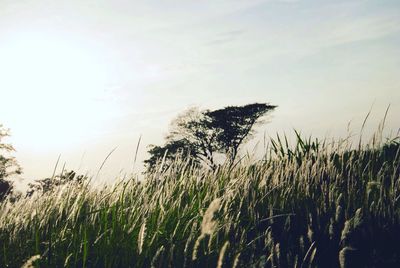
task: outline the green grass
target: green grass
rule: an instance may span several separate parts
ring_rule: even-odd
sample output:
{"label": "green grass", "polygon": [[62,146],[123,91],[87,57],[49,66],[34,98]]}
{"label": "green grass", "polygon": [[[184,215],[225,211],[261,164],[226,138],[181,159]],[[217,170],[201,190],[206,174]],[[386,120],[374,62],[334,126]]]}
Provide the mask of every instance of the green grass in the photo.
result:
{"label": "green grass", "polygon": [[239,267],[247,266],[262,267],[338,267],[340,263],[344,267],[370,266],[383,267],[400,265],[400,200],[400,156],[398,139],[382,144],[365,145],[352,149],[342,143],[330,144],[301,139],[299,134],[297,145],[291,147],[281,138],[274,140],[263,161],[243,161],[232,169],[223,166],[213,172],[191,166],[187,163],[180,161],[171,166],[166,172],[147,175],[144,181],[131,180],[118,182],[113,187],[96,188],[85,185],[67,185],[49,194],[20,200],[13,204],[6,203],[0,204],[0,267],[19,267],[33,257],[32,262],[39,267]]}

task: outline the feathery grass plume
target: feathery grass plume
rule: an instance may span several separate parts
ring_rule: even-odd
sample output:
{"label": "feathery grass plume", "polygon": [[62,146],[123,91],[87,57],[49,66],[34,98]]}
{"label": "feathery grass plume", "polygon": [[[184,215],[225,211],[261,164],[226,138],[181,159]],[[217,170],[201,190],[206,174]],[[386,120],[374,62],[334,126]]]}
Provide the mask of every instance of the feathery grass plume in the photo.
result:
{"label": "feathery grass plume", "polygon": [[143,224],[141,226],[138,237],[138,250],[139,254],[141,254],[143,249],[144,240],[146,235],[146,221],[144,220]]}
{"label": "feathery grass plume", "polygon": [[200,245],[201,242],[205,236],[205,234],[201,234],[196,240],[193,248],[192,255],[192,259],[194,262],[197,258],[198,252]]}
{"label": "feathery grass plume", "polygon": [[329,237],[331,240],[335,239],[335,238],[337,234],[337,230],[335,221],[331,218],[328,232],[329,233]]}
{"label": "feathery grass plume", "polygon": [[196,259],[196,255],[193,255],[194,251],[193,250],[191,258],[190,257],[189,248],[192,242],[193,235],[192,231],[189,235],[189,236],[186,241],[183,253],[184,255],[183,267],[187,267],[187,263],[188,263],[190,259],[192,259],[192,261],[195,257]]}
{"label": "feathery grass plume", "polygon": [[34,263],[42,258],[41,257],[40,255],[35,255],[31,257],[20,267],[23,268],[33,268],[35,267]]}
{"label": "feathery grass plume", "polygon": [[198,250],[201,242],[205,237],[207,235],[212,235],[217,224],[217,223],[214,219],[214,215],[220,208],[221,202],[221,198],[217,198],[212,201],[204,214],[201,226],[201,233],[199,237],[196,240],[194,247],[192,256],[192,260],[196,260],[197,258]]}
{"label": "feathery grass plume", "polygon": [[237,254],[236,255],[233,262],[232,268],[234,268],[238,267],[240,261],[240,257],[241,253],[240,252]]}
{"label": "feathery grass plume", "polygon": [[71,266],[69,263],[70,260],[73,255],[73,253],[70,253],[65,259],[64,263],[64,267],[68,267]]}
{"label": "feathery grass plume", "polygon": [[307,236],[310,243],[314,242],[314,233],[312,229],[312,227],[309,223],[308,228]]}
{"label": "feathery grass plume", "polygon": [[275,246],[275,254],[277,262],[278,267],[282,267],[282,263],[281,262],[282,258],[281,245],[282,244],[278,243]]}
{"label": "feathery grass plume", "polygon": [[229,241],[226,241],[223,246],[220,252],[218,260],[217,268],[222,268],[223,264],[224,258],[225,253],[229,245]]}
{"label": "feathery grass plume", "polygon": [[363,216],[362,209],[360,208],[356,210],[354,217],[353,217],[349,220],[346,221],[344,227],[342,231],[341,238],[341,242],[346,245],[348,244],[349,240],[350,237],[354,230],[356,229],[362,224],[363,220]]}
{"label": "feathery grass plume", "polygon": [[[344,247],[339,253],[339,263],[341,268],[363,267],[364,267],[362,259],[364,259],[363,258],[357,249],[350,247]],[[365,255],[364,258],[366,257]]]}
{"label": "feathery grass plume", "polygon": [[309,262],[311,267],[314,267],[315,265],[315,259],[317,252],[317,247],[315,247],[312,252],[310,257],[310,261]]}
{"label": "feathery grass plume", "polygon": [[[161,246],[157,251],[153,258],[152,259],[151,263],[151,267],[157,267],[156,263],[159,259],[160,255],[165,251],[165,247],[163,246]],[[161,266],[160,264],[159,266]]]}
{"label": "feathery grass plume", "polygon": [[335,221],[338,222],[342,222],[343,218],[344,220],[344,215],[342,206],[341,205],[337,205],[335,215]]}
{"label": "feathery grass plume", "polygon": [[213,233],[217,223],[214,219],[214,214],[219,210],[221,203],[221,198],[217,198],[213,200],[204,214],[201,226],[201,231],[202,235],[210,235]]}
{"label": "feathery grass plume", "polygon": [[[286,267],[301,265],[307,255],[306,265],[325,267],[339,262],[337,251],[342,250],[343,260],[350,262],[350,248],[357,248],[354,257],[364,254],[365,259],[371,260],[371,266],[400,266],[400,249],[396,246],[400,236],[400,208],[398,204],[400,197],[400,161],[399,144],[382,147],[344,148],[343,144],[329,143],[330,149],[314,146],[317,150],[310,149],[312,142],[304,140],[297,151],[295,147],[285,151],[283,156],[266,158],[262,161],[240,162],[232,169],[223,166],[212,172],[195,166],[185,166],[187,161],[176,162],[166,171],[161,174],[147,174],[141,182],[135,179],[120,181],[111,186],[71,185],[49,192],[45,195],[19,199],[12,203],[6,201],[0,204],[0,267],[21,266],[33,255],[46,256],[46,261],[41,261],[41,267],[84,266],[119,267],[167,266],[172,263],[177,267],[216,267],[225,241],[230,243],[224,250],[222,263],[239,267],[247,263],[257,265],[265,261],[267,267],[280,264]],[[373,243],[362,243],[360,247],[354,243],[358,233],[371,239]],[[325,250],[332,248],[335,253],[324,255]],[[282,144],[287,147],[286,142],[281,139]]]}

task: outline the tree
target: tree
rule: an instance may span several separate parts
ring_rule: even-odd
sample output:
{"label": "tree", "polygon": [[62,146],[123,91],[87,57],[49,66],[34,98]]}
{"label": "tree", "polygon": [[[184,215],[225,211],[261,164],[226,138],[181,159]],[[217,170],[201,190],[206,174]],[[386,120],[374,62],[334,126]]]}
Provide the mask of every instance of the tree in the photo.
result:
{"label": "tree", "polygon": [[13,189],[13,183],[8,178],[14,175],[18,175],[22,173],[22,171],[15,158],[9,155],[16,150],[13,146],[9,144],[3,142],[3,139],[9,136],[9,129],[4,128],[2,124],[0,124],[0,201],[4,200],[6,196],[12,193]]}
{"label": "tree", "polygon": [[214,158],[214,154],[218,149],[217,137],[219,129],[215,128],[213,120],[207,113],[209,111],[201,111],[196,108],[191,108],[179,115],[176,119],[172,121],[170,133],[166,138],[168,143],[174,143],[180,140],[185,140],[187,147],[191,146],[191,156],[213,168],[215,168]]}
{"label": "tree", "polygon": [[35,183],[30,183],[28,184],[29,188],[27,192],[27,196],[32,196],[35,192],[43,194],[52,191],[58,187],[69,183],[83,184],[83,183],[89,179],[86,175],[79,175],[77,176],[75,171],[71,170],[72,171],[64,171],[60,173],[62,174],[57,175],[52,178],[48,178],[37,180],[35,180]]}
{"label": "tree", "polygon": [[253,128],[256,123],[262,123],[261,117],[265,115],[268,112],[273,110],[278,106],[271,105],[264,103],[256,103],[243,106],[230,106],[218,110],[206,112],[206,115],[212,119],[214,129],[217,129],[217,135],[216,139],[218,144],[218,149],[227,155],[230,163],[233,163],[238,153],[240,145],[253,135],[253,131],[252,133]]}
{"label": "tree", "polygon": [[221,153],[225,155],[230,165],[233,165],[239,151],[239,147],[253,135],[253,127],[258,123],[263,122],[262,117],[277,107],[266,103],[255,103],[242,106],[230,106],[213,111],[209,110],[201,111],[195,108],[190,109],[181,114],[172,122],[170,132],[166,139],[166,144],[163,146],[152,146],[149,152],[152,157],[145,161],[149,171],[159,159],[170,160],[175,158],[177,153],[183,151],[190,152],[190,156],[198,161],[204,163],[213,169],[217,168],[214,159],[216,153]]}
{"label": "tree", "polygon": [[144,162],[147,167],[147,172],[153,172],[159,170],[164,171],[170,167],[173,162],[177,160],[178,156],[183,158],[187,157],[191,159],[195,162],[198,162],[197,159],[198,152],[196,147],[185,139],[179,140],[173,140],[169,141],[163,146],[150,145],[150,149],[149,152],[151,156],[150,158],[144,161]]}

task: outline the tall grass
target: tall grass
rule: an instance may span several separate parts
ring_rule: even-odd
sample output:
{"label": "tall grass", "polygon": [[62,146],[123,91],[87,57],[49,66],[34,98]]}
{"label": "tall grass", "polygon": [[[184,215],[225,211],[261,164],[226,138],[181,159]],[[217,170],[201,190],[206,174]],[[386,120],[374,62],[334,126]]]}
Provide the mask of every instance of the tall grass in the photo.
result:
{"label": "tall grass", "polygon": [[19,267],[25,263],[42,267],[237,267],[245,266],[264,267],[305,267],[312,266],[325,267],[394,266],[400,264],[400,206],[400,155],[398,139],[381,144],[366,145],[353,149],[340,143],[329,143],[302,139],[298,134],[297,145],[290,147],[283,137],[273,140],[264,160],[238,164],[232,169],[224,165],[213,171],[201,169],[183,160],[177,161],[164,172],[150,174],[142,181],[133,179],[96,189],[87,185],[69,184],[45,195],[22,199],[14,203],[4,202],[0,207],[0,267]]}

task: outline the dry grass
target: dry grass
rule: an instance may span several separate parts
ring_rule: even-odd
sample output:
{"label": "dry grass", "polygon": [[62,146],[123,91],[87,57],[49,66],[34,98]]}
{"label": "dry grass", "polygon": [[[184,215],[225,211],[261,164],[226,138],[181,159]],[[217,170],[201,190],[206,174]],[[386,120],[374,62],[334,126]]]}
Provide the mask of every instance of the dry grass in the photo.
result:
{"label": "dry grass", "polygon": [[141,183],[135,180],[121,181],[110,187],[96,189],[86,185],[67,185],[49,194],[20,200],[12,204],[7,202],[0,205],[0,267],[19,267],[33,256],[40,267],[193,267],[239,267],[247,265],[265,267],[306,267],[310,265],[322,267],[370,264],[380,266],[400,264],[400,248],[397,244],[400,238],[400,211],[399,207],[400,187],[400,160],[398,139],[382,144],[367,145],[353,150],[339,143],[329,145],[303,140],[299,138],[298,145],[290,148],[279,140],[274,141],[265,161],[237,165],[231,170],[223,166],[213,172],[193,167],[182,161],[174,164],[166,172],[151,174]]}

